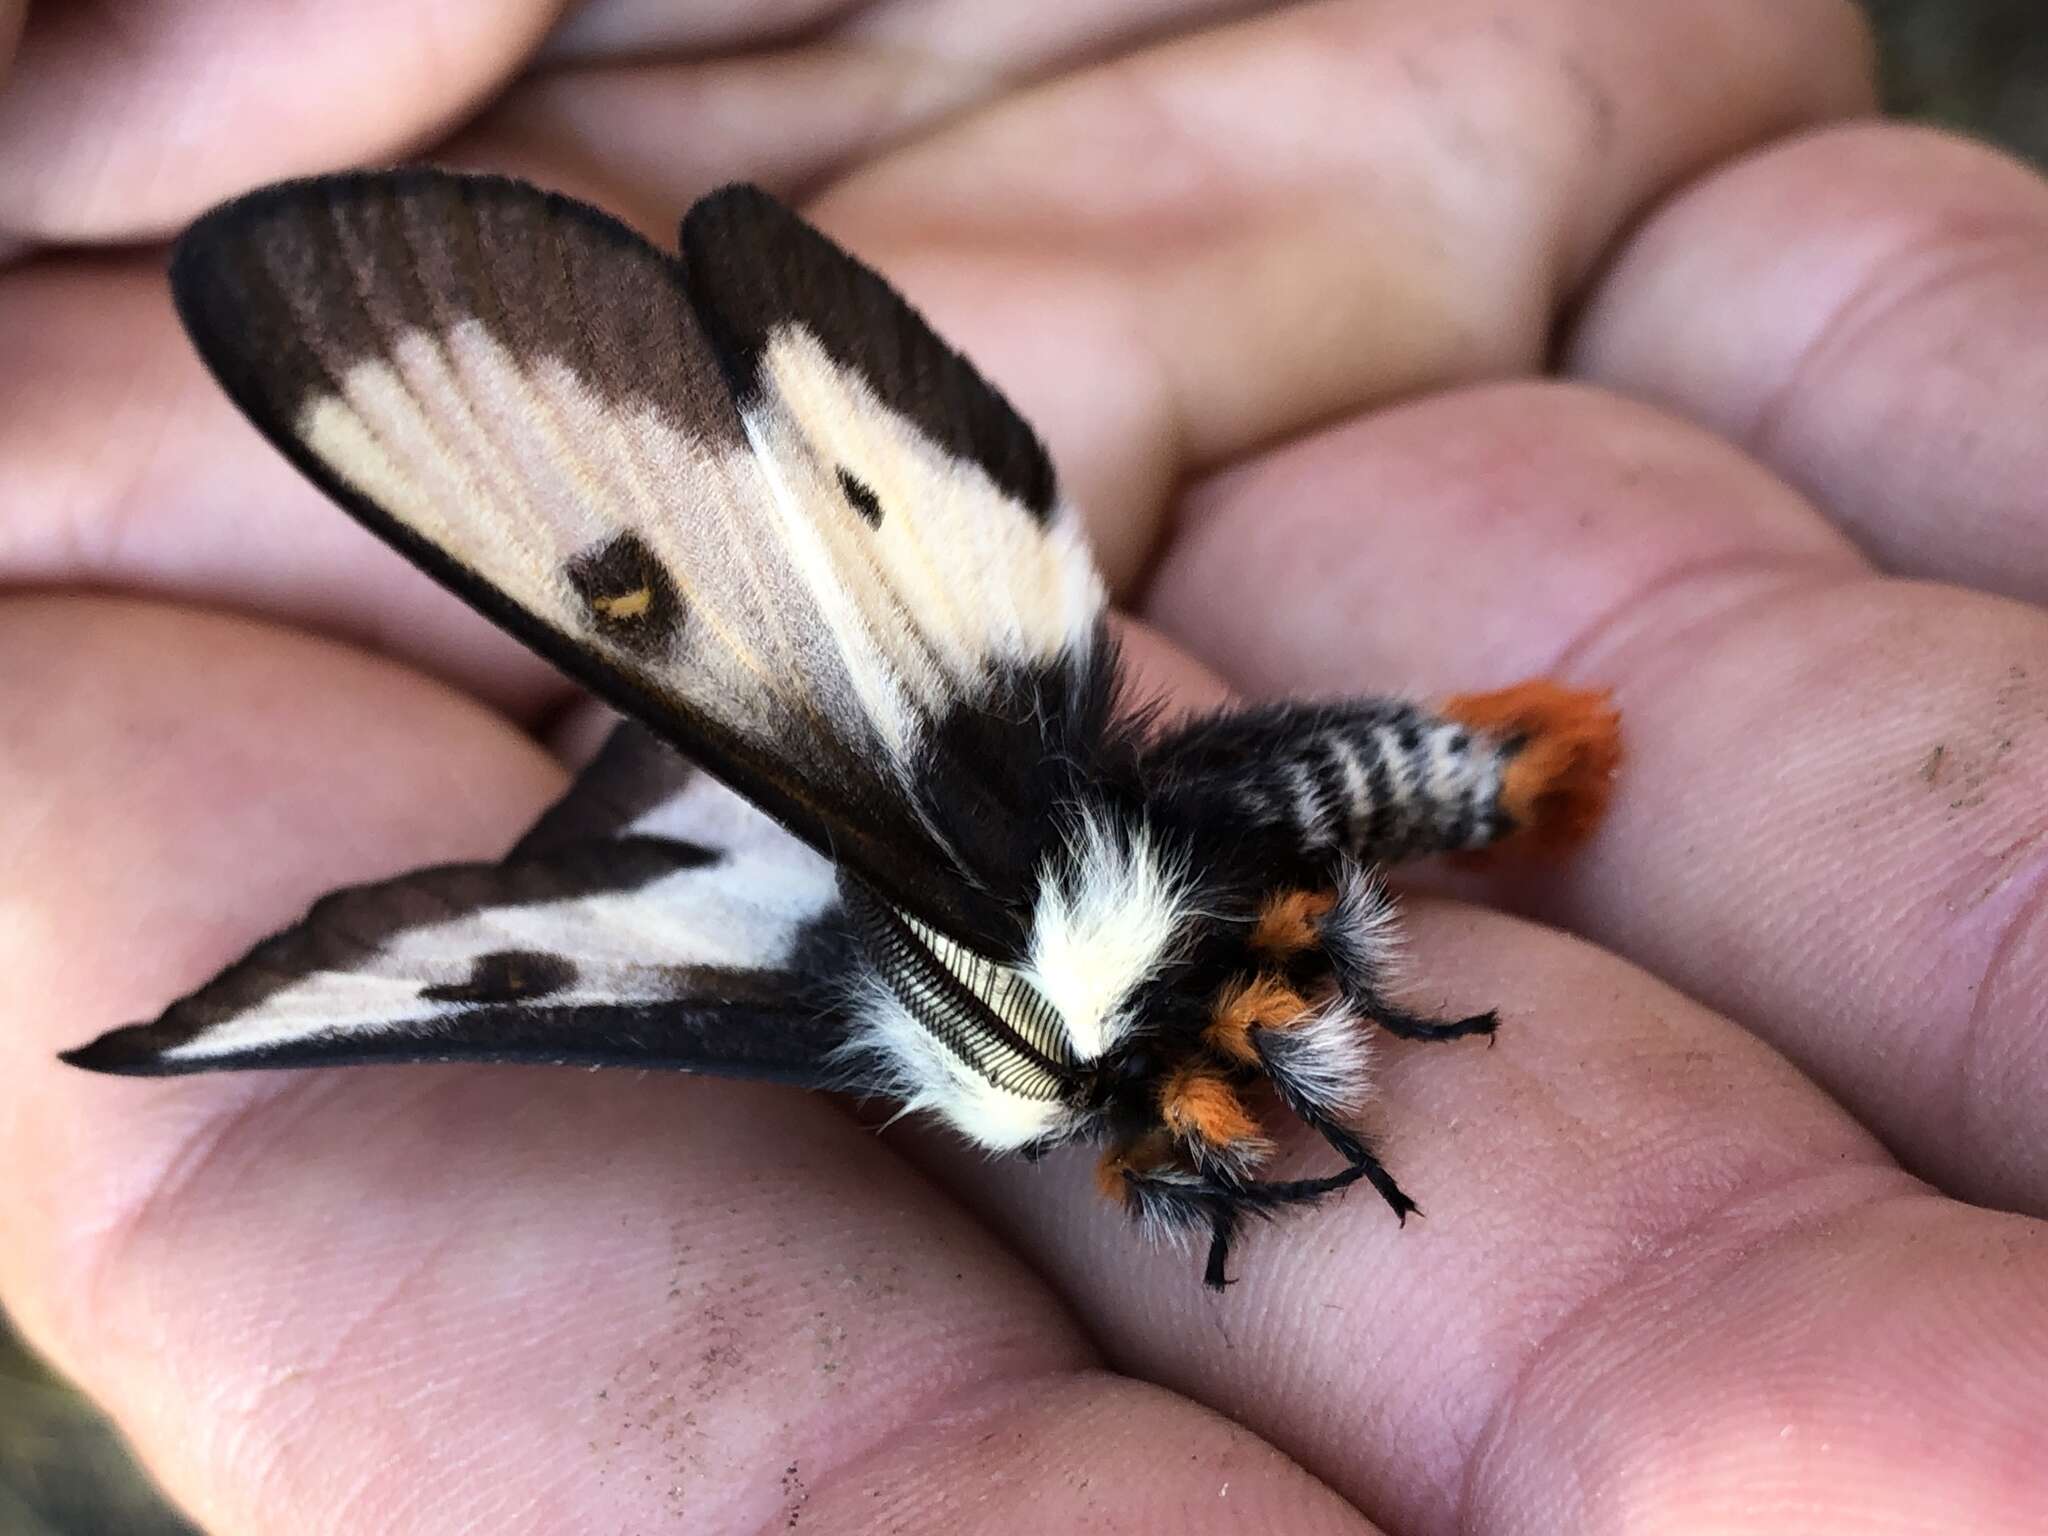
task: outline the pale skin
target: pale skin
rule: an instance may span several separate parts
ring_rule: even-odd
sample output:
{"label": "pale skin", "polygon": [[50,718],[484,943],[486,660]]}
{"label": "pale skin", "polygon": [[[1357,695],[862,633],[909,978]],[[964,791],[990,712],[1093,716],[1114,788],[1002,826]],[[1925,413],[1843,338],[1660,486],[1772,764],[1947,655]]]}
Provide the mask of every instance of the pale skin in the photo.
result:
{"label": "pale skin", "polygon": [[[111,1410],[173,1493],[216,1533],[880,1530],[1554,1532],[2038,1531],[2048,1520],[2048,840],[2048,435],[2048,185],[1985,149],[1873,121],[1868,44],[1845,0],[1450,0],[1277,10],[1165,0],[749,6],[402,4],[260,8],[195,0],[133,13],[50,5],[27,17],[0,99],[0,652],[0,1294],[21,1328]],[[1411,905],[1416,1006],[1505,1014],[1498,1047],[1388,1045],[1372,1125],[1427,1218],[1400,1230],[1366,1194],[1249,1233],[1220,1300],[1185,1258],[1141,1250],[1074,1154],[990,1166],[932,1132],[876,1132],[828,1100],[684,1078],[445,1068],[120,1083],[66,1071],[52,1053],[158,1007],[336,883],[500,849],[566,781],[557,749],[593,728],[563,682],[328,508],[233,416],[173,324],[152,243],[216,198],[260,180],[444,143],[450,162],[520,171],[626,212],[665,239],[690,196],[740,174],[787,193],[902,284],[1044,429],[1127,605],[1146,676],[1180,693],[1487,689],[1539,672],[1616,688],[1632,753],[1609,824],[1570,865]]]}

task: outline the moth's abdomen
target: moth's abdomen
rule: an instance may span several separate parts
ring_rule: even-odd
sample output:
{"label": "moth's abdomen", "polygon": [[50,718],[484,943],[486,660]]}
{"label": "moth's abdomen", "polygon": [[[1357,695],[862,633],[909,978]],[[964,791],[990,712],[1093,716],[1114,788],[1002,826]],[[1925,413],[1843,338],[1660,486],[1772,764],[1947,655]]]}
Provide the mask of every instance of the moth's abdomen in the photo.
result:
{"label": "moth's abdomen", "polygon": [[1403,702],[1375,700],[1336,706],[1281,705],[1245,711],[1202,722],[1161,743],[1156,760],[1166,769],[1167,792],[1185,815],[1221,833],[1262,833],[1310,860],[1337,855],[1386,862],[1430,851],[1481,847],[1504,831],[1500,801],[1502,755],[1499,745],[1468,727]]}
{"label": "moth's abdomen", "polygon": [[1219,715],[1184,728],[1159,742],[1149,758],[1166,803],[1214,837],[1262,836],[1275,849],[1311,863],[1334,857],[1384,864],[1428,854],[1475,850],[1524,832],[1544,842],[1566,841],[1589,830],[1599,813],[1618,753],[1615,716],[1603,697],[1539,683],[1453,701],[1439,712],[1398,700],[1370,699],[1331,705],[1283,704]]}
{"label": "moth's abdomen", "polygon": [[1258,781],[1246,808],[1268,820],[1292,825],[1305,848],[1360,853],[1372,860],[1389,862],[1423,852],[1462,850],[1483,846],[1504,832],[1500,793],[1504,765],[1498,745],[1458,723],[1435,718],[1418,709],[1400,705],[1385,718],[1342,721],[1307,739],[1295,753],[1278,755]]}

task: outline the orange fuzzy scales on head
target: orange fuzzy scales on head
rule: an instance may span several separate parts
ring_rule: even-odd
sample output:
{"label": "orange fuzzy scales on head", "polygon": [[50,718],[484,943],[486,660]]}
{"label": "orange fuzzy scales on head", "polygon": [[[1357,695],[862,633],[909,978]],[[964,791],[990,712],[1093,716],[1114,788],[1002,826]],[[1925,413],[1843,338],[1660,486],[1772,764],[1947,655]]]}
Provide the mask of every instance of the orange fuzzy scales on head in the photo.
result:
{"label": "orange fuzzy scales on head", "polygon": [[1248,982],[1231,983],[1218,997],[1212,1019],[1204,1034],[1205,1043],[1226,1059],[1246,1065],[1256,1065],[1260,1059],[1250,1037],[1252,1029],[1285,1028],[1307,1012],[1307,1004],[1300,994],[1277,977],[1267,974]]}
{"label": "orange fuzzy scales on head", "polygon": [[1565,849],[1591,835],[1605,810],[1613,776],[1621,760],[1618,714],[1605,691],[1573,690],[1542,679],[1490,693],[1458,696],[1445,703],[1444,715],[1498,739],[1520,739],[1522,744],[1503,770],[1501,804],[1517,825],[1511,841],[1546,852]]}
{"label": "orange fuzzy scales on head", "polygon": [[1321,921],[1335,905],[1335,893],[1302,889],[1276,893],[1264,903],[1251,938],[1253,948],[1279,958],[1287,958],[1313,947],[1319,942]]}
{"label": "orange fuzzy scales on head", "polygon": [[1198,1068],[1185,1066],[1176,1070],[1166,1081],[1161,1092],[1161,1112],[1163,1121],[1174,1134],[1219,1148],[1257,1138],[1261,1129],[1236,1093],[1219,1074]]}

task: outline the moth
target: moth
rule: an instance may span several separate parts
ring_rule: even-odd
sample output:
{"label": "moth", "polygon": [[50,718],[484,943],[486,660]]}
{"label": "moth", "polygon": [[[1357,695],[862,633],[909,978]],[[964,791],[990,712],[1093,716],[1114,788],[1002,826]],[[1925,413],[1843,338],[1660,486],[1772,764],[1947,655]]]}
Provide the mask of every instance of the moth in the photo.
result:
{"label": "moth", "polygon": [[[64,1058],[94,1071],[137,1074],[375,1062],[529,1061],[667,1068],[883,1096],[934,1115],[990,1154],[1095,1143],[1101,1189],[1156,1235],[1208,1238],[1206,1282],[1223,1286],[1230,1243],[1246,1222],[1368,1180],[1399,1217],[1415,1209],[1360,1130],[1373,1032],[1434,1042],[1491,1034],[1495,1014],[1441,1020],[1404,1008],[1390,989],[1395,920],[1377,870],[1406,858],[1500,844],[1569,845],[1598,819],[1617,760],[1617,719],[1604,696],[1542,682],[1427,706],[1392,698],[1254,704],[1171,723],[1125,699],[1103,585],[1046,450],[1020,415],[878,275],[758,188],[726,186],[687,211],[676,258],[598,210],[510,179],[408,169],[321,177],[261,189],[206,214],[176,244],[169,271],[177,311],[204,361],[247,419],[343,509],[627,717],[575,783],[500,863],[439,866],[336,892],[154,1020],[108,1033]],[[1318,1133],[1342,1164],[1318,1178],[1271,1179],[1269,1121],[1283,1108]]]}

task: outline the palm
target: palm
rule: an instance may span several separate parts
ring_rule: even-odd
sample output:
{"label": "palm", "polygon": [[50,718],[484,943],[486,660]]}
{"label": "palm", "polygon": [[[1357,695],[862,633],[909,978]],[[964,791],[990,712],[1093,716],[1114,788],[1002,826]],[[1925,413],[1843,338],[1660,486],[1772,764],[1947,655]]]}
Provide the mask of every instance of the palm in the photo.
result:
{"label": "palm", "polygon": [[[564,779],[532,734],[583,730],[562,682],[319,503],[218,400],[174,330],[153,255],[38,256],[0,275],[0,556],[21,590],[0,607],[0,845],[8,848],[0,1281],[23,1324],[111,1405],[170,1484],[219,1530],[748,1529],[790,1516],[821,1529],[1217,1528],[1445,1530],[1837,1528],[1888,1513],[1906,1529],[2035,1529],[2046,1510],[2042,1228],[2048,1175],[2038,1135],[2040,675],[2048,645],[2037,467],[2048,191],[1985,154],[1893,129],[1846,129],[1719,171],[1743,149],[1865,104],[1864,63],[1846,4],[1329,6],[1278,12],[1085,66],[1221,6],[1040,7],[1000,37],[984,9],[932,0],[821,20],[811,42],[746,53],[739,20],[669,36],[630,3],[581,11],[445,154],[558,183],[661,228],[690,195],[736,174],[822,195],[820,220],[904,285],[1048,433],[1115,581],[1137,612],[1242,691],[1483,688],[1546,667],[1619,686],[1634,759],[1598,846],[1527,900],[1612,953],[1472,906],[1420,905],[1413,920],[1419,1000],[1508,1011],[1498,1051],[1388,1050],[1379,1112],[1390,1160],[1433,1218],[1404,1232],[1362,1198],[1255,1235],[1220,1302],[1177,1260],[1142,1253],[1070,1159],[990,1168],[915,1132],[876,1138],[824,1101],[711,1082],[447,1069],[111,1085],[62,1072],[53,1051],[162,1002],[336,882],[501,848]],[[236,37],[192,23],[108,52],[87,10],[33,22],[0,110],[0,236],[153,235],[253,179],[395,151],[499,88],[529,44],[503,7],[443,7],[435,48],[399,60],[336,37]],[[1512,378],[1537,373],[1569,304],[1569,371],[1649,400]],[[1186,655],[1144,643],[1146,669],[1185,696],[1220,686]],[[167,121],[206,147],[169,165],[147,157]],[[1871,560],[2022,599],[1876,576]]]}

